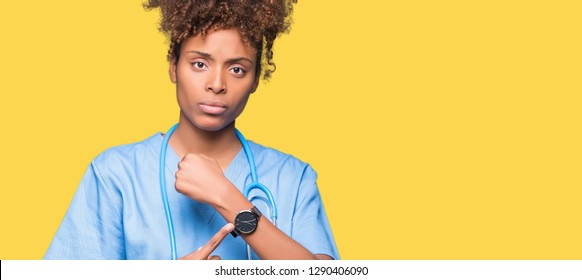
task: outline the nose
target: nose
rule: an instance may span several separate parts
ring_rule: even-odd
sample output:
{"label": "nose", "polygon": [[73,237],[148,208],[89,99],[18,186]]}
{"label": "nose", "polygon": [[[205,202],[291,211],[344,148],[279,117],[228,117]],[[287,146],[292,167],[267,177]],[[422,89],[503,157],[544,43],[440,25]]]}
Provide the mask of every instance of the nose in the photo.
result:
{"label": "nose", "polygon": [[219,69],[215,69],[217,70],[211,71],[206,87],[207,91],[210,91],[216,94],[225,93],[226,91],[226,81],[221,70]]}

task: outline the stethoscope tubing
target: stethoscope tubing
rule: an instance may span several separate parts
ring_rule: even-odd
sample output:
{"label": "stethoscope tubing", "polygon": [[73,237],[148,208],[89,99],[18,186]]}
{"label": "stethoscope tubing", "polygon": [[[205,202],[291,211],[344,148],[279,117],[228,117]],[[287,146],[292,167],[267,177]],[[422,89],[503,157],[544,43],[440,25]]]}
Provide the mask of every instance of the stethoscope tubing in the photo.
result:
{"label": "stethoscope tubing", "polygon": [[171,259],[176,261],[177,257],[177,253],[175,237],[173,222],[166,190],[165,168],[166,156],[167,148],[170,137],[178,126],[178,124],[176,124],[170,128],[166,134],[162,142],[161,148],[160,161],[160,167],[159,165],[160,173],[160,186],[161,192],[164,208],[170,240],[171,248]]}

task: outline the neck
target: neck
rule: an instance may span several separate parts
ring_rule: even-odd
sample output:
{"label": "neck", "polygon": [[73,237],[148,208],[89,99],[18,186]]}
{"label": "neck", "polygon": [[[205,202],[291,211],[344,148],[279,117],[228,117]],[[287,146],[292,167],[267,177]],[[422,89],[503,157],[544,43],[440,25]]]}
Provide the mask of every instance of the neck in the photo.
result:
{"label": "neck", "polygon": [[228,165],[241,148],[241,144],[236,135],[234,122],[217,131],[205,131],[195,126],[186,118],[181,114],[178,126],[172,136],[168,143],[181,159],[186,153],[203,154],[218,161],[224,171]]}

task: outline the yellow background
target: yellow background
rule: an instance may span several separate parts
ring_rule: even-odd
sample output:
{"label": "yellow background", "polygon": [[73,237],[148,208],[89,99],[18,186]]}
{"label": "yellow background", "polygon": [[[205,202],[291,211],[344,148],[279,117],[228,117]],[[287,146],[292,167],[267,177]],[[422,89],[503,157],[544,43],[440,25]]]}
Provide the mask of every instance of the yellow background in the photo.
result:
{"label": "yellow background", "polygon": [[[260,86],[237,124],[248,138],[292,154],[312,164],[319,174],[319,184],[341,256],[346,259],[582,259],[582,139],[581,128],[582,82],[581,1],[316,1],[298,0],[292,32],[276,42],[275,61],[278,67],[271,81]],[[158,12],[144,12],[140,0],[109,1],[4,1],[0,10],[0,101],[1,136],[0,259],[38,259],[43,256],[91,159],[108,147],[142,140],[157,131],[166,131],[178,118],[173,85],[168,81],[165,38],[157,30]]]}

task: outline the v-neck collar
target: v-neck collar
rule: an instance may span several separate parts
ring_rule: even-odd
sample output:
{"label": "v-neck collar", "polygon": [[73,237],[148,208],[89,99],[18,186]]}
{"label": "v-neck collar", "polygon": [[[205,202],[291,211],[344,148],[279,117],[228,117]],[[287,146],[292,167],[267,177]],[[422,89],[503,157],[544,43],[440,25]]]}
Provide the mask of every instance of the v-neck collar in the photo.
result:
{"label": "v-neck collar", "polygon": [[[242,144],[241,147],[224,172],[225,177],[234,184],[239,179],[245,169],[249,170],[248,163]],[[165,166],[168,172],[175,178],[175,174],[178,169],[178,164],[181,160],[177,154],[169,144],[167,148],[165,163]],[[160,155],[161,144],[165,135],[160,132],[156,134],[157,142],[158,156]]]}

